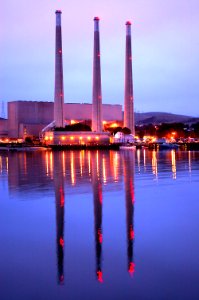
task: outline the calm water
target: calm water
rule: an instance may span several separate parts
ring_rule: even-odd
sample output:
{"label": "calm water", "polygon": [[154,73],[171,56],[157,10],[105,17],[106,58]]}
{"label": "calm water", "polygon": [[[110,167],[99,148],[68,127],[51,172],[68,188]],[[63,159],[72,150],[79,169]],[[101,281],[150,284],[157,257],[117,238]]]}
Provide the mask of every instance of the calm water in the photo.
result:
{"label": "calm water", "polygon": [[19,300],[94,299],[125,299],[162,300],[166,299],[199,300],[199,152],[180,152],[170,151],[154,152],[145,150],[119,151],[85,151],[18,153],[0,152],[0,300]]}

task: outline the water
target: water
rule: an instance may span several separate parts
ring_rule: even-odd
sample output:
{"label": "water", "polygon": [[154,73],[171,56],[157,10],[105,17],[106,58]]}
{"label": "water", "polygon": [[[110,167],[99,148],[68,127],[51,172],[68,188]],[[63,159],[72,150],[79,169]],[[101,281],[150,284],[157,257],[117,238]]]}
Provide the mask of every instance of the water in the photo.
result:
{"label": "water", "polygon": [[0,300],[81,299],[125,299],[162,300],[167,299],[194,300],[199,299],[199,287],[198,283],[199,273],[199,200],[198,196],[199,180],[199,152],[191,152],[169,151],[155,152],[144,150],[125,150],[121,151],[82,151],[19,153],[0,152]]}

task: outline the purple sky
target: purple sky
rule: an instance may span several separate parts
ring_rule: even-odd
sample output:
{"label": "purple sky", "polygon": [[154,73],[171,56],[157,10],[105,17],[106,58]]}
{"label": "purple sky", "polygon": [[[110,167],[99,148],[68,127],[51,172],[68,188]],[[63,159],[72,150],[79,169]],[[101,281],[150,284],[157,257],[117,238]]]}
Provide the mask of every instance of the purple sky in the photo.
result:
{"label": "purple sky", "polygon": [[104,103],[123,104],[124,84],[125,20],[132,20],[132,41],[135,107],[136,111],[162,111],[199,116],[199,4],[198,0],[102,0],[84,0],[80,1],[48,0],[33,1],[23,0],[1,0],[0,25],[0,37],[1,41],[0,54],[0,101],[21,100],[31,100],[52,101],[54,93],[54,54],[55,32],[55,9],[62,9],[62,23],[64,74],[65,102],[91,102],[92,92],[92,65],[93,43],[93,16],[100,16],[102,80],[102,94]]}

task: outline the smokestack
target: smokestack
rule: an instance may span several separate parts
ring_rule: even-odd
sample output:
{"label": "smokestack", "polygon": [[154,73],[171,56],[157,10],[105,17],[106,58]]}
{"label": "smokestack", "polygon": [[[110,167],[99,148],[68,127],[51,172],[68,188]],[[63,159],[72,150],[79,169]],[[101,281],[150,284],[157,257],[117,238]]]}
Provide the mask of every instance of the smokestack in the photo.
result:
{"label": "smokestack", "polygon": [[101,84],[101,77],[100,56],[100,45],[99,26],[99,22],[100,18],[96,17],[94,19],[94,46],[93,67],[93,87],[92,108],[92,131],[98,132],[102,132],[102,103]]}
{"label": "smokestack", "polygon": [[54,116],[55,126],[58,127],[63,127],[64,125],[64,115],[63,111],[64,105],[64,98],[63,77],[63,71],[62,50],[62,43],[61,22],[61,13],[63,13],[59,10],[55,11],[56,17],[56,33],[55,62],[55,85],[54,106]]}
{"label": "smokestack", "polygon": [[132,61],[131,40],[131,22],[127,20],[126,25],[126,46],[125,67],[125,89],[124,110],[124,127],[128,127],[133,135],[134,136],[135,135],[134,114],[134,106],[133,91],[133,87],[132,66]]}

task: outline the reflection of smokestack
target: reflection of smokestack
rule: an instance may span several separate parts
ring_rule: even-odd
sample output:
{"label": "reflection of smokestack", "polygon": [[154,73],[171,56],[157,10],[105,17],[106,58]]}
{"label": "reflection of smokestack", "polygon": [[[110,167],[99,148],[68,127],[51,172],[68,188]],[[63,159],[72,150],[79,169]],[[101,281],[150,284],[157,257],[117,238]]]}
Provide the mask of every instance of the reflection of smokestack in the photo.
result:
{"label": "reflection of smokestack", "polygon": [[62,51],[62,43],[61,22],[61,12],[62,11],[58,10],[54,13],[56,13],[56,47],[55,52],[56,50],[55,57],[55,85],[54,106],[54,116],[55,126],[58,127],[63,127],[64,125],[64,116],[63,112],[64,102],[63,78],[63,72]]}
{"label": "reflection of smokestack", "polygon": [[134,153],[125,151],[123,154],[124,156],[123,160],[124,164],[124,175],[125,191],[126,213],[126,218],[127,240],[127,244],[128,266],[128,270],[131,275],[134,273],[135,269],[135,265],[133,259],[133,253],[134,231],[134,226],[133,222],[134,214],[134,167],[135,163],[134,158]]}
{"label": "reflection of smokestack", "polygon": [[102,130],[102,104],[101,83],[101,77],[100,56],[100,46],[99,25],[99,18],[95,16],[94,21],[94,47],[93,68],[93,88],[92,109],[92,131],[101,132]]}
{"label": "reflection of smokestack", "polygon": [[53,154],[54,158],[54,180],[56,207],[56,226],[57,230],[56,234],[57,252],[57,257],[58,277],[58,281],[59,283],[63,283],[64,279],[64,266],[63,268],[64,262],[64,189],[63,172],[63,168],[61,156],[61,152],[58,152]]}
{"label": "reflection of smokestack", "polygon": [[134,106],[133,91],[133,87],[132,66],[132,61],[131,40],[131,22],[127,21],[129,22],[126,22],[126,45],[125,66],[125,89],[124,110],[124,127],[128,127],[131,131],[132,134],[135,135],[134,120]]}
{"label": "reflection of smokestack", "polygon": [[97,165],[98,161],[97,157],[94,157],[94,152],[92,155],[92,182],[93,190],[94,210],[95,231],[95,236],[96,256],[96,273],[98,281],[101,282],[103,281],[101,265],[102,245],[102,194],[102,186],[100,177],[99,172],[102,170],[99,170],[99,166]]}

